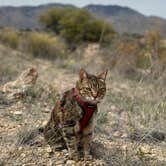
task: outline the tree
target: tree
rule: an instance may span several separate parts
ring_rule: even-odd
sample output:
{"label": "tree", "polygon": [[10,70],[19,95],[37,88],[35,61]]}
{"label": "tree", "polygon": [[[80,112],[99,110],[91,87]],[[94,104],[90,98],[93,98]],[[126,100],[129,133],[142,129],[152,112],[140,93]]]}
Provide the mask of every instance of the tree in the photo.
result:
{"label": "tree", "polygon": [[49,10],[46,14],[42,15],[40,20],[45,26],[47,28],[55,32],[63,37],[68,43],[72,45],[74,44],[78,44],[82,42],[108,42],[112,40],[115,36],[116,32],[115,31],[111,25],[103,21],[97,19],[93,16],[86,10],[85,9],[65,8],[56,8]]}
{"label": "tree", "polygon": [[70,8],[64,9],[66,8],[52,8],[42,15],[41,16],[39,20],[47,29],[50,29],[58,34],[59,34],[61,28],[60,27],[60,23],[59,23],[62,18],[65,17],[66,14],[72,12],[72,9]]}

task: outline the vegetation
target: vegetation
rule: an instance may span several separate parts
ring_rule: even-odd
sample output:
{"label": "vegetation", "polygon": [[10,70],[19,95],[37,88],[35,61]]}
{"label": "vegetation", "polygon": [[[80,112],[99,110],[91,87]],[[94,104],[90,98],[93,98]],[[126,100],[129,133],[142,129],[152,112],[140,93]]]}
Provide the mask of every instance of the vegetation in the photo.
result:
{"label": "vegetation", "polygon": [[0,32],[0,41],[5,44],[6,44],[11,47],[13,48],[17,48],[19,44],[19,38],[20,40],[18,32],[11,30],[13,29],[7,28],[5,29],[4,30]]}
{"label": "vegetation", "polygon": [[116,33],[112,26],[109,24],[103,21],[97,19],[90,14],[87,10],[83,9],[76,9],[66,8],[68,9],[60,8],[56,8],[50,10],[45,14],[41,16],[40,20],[44,25],[47,28],[62,36],[70,45],[75,44],[79,45],[77,44],[84,42],[98,42],[102,39],[102,42],[108,42],[112,41],[116,34]]}
{"label": "vegetation", "polygon": [[20,50],[24,52],[27,52],[31,54],[31,55],[35,57],[39,57],[51,59],[55,59],[55,58],[64,56],[66,49],[66,45],[64,41],[59,37],[51,34],[52,33],[38,32],[18,31],[14,29],[2,29],[0,32],[0,42],[12,48]]}
{"label": "vegetation", "polygon": [[27,36],[25,44],[26,49],[35,57],[51,58],[54,58],[63,56],[66,48],[65,47],[65,43],[59,38],[49,34],[42,32],[43,33],[35,32],[31,32],[25,35],[26,36]]}
{"label": "vegetation", "polygon": [[[66,88],[73,87],[78,77],[78,72],[81,67],[85,67],[88,71],[96,73],[106,67],[110,69],[108,73],[107,82],[107,92],[105,98],[99,105],[96,121],[96,125],[92,150],[93,156],[97,159],[103,160],[106,164],[115,166],[124,165],[128,166],[132,165],[139,166],[162,166],[166,165],[166,152],[164,147],[166,140],[166,74],[166,43],[159,31],[151,30],[142,35],[134,34],[125,34],[117,35],[112,26],[100,20],[96,19],[85,10],[56,8],[50,10],[41,17],[41,21],[49,31],[36,32],[20,31],[8,28],[0,30],[0,43],[6,46],[0,45],[0,86],[13,79],[23,70],[33,65],[37,68],[39,74],[39,78],[34,87],[28,89],[22,99],[16,100],[9,99],[7,94],[0,92],[0,107],[1,115],[0,132],[2,133],[0,145],[1,153],[0,165],[49,165],[53,163],[58,166],[62,160],[62,166],[67,160],[67,151],[63,151],[61,156],[58,152],[53,155],[36,128],[43,127],[50,117],[50,112],[53,108],[56,102],[59,92],[63,92]],[[77,47],[73,52],[67,52],[67,45]],[[104,44],[106,47],[98,47],[98,44]],[[46,57],[51,60],[46,62]],[[55,57],[57,61],[51,61]],[[98,165],[92,163],[90,165]]]}
{"label": "vegetation", "polygon": [[[125,67],[131,67],[139,71],[140,67],[145,73],[147,70],[156,71],[158,70],[151,67],[151,61],[146,54],[151,53],[150,55],[157,55],[153,51],[156,45],[151,44],[147,47],[147,39],[145,35],[139,36],[134,36],[130,35],[120,37],[110,45],[100,49],[99,54],[95,49],[95,54],[92,61],[88,61],[84,57],[85,47],[78,49],[65,58],[59,59],[55,61],[45,61],[45,59],[25,58],[28,54],[10,49],[0,45],[0,64],[1,84],[10,80],[14,80],[17,74],[26,68],[32,65],[36,66],[39,73],[39,78],[35,86],[27,91],[23,100],[16,101],[8,99],[4,94],[0,93],[0,111],[2,112],[1,125],[2,138],[0,144],[2,151],[1,156],[4,165],[22,164],[48,165],[50,161],[58,165],[57,162],[65,161],[69,160],[64,156],[68,155],[67,151],[62,152],[63,154],[60,158],[58,152],[53,155],[37,129],[45,125],[50,116],[50,112],[55,104],[58,93],[63,92],[66,88],[73,87],[78,77],[78,72],[81,64],[89,71],[96,73],[106,67],[113,66],[113,69],[120,70],[120,64],[124,64],[120,71],[124,71]],[[150,166],[154,165],[157,166],[166,165],[166,153],[164,145],[166,140],[166,127],[165,122],[166,116],[165,112],[166,108],[166,103],[165,82],[166,78],[164,72],[159,72],[160,79],[153,78],[151,71],[146,74],[142,73],[138,80],[132,78],[135,77],[125,78],[120,76],[122,75],[109,69],[107,80],[107,92],[105,98],[99,105],[99,109],[97,114],[96,125],[92,149],[92,153],[95,158],[104,161],[106,166],[112,165],[116,166],[123,165]],[[22,41],[22,45],[19,45],[18,49],[25,48],[24,51],[30,53],[28,44],[34,36],[39,41],[43,39],[43,32],[21,32],[19,36]],[[164,58],[160,58],[165,47],[162,38],[156,41],[158,58],[153,57],[152,62],[158,66],[162,66]],[[143,67],[137,65],[139,56],[144,57],[148,57],[148,65]],[[95,61],[98,57],[103,58],[105,61]],[[8,79],[3,80],[2,76],[13,77]],[[110,65],[115,57],[115,65]],[[92,49],[90,49],[90,53],[88,58],[91,58]],[[77,71],[77,74],[74,73],[71,66]],[[46,34],[50,37],[55,37],[50,34]],[[42,49],[43,45],[38,45]],[[126,63],[132,60],[134,61],[130,63]],[[133,76],[137,76],[136,71]],[[148,35],[152,36],[149,31]],[[123,57],[123,60],[119,60]],[[91,165],[97,165],[96,163]]]}
{"label": "vegetation", "polygon": [[161,72],[165,70],[166,54],[166,46],[164,43],[165,40],[163,39],[158,31],[148,31],[143,35],[134,35],[130,34],[126,35],[126,34],[122,35],[116,39],[113,43],[106,48],[102,50],[102,54],[105,55],[104,57],[108,65],[112,68],[114,68],[120,72],[120,73],[133,74],[132,77],[137,75],[136,73],[137,69],[142,69],[148,71],[152,74],[152,73],[157,76],[161,75],[157,72]]}

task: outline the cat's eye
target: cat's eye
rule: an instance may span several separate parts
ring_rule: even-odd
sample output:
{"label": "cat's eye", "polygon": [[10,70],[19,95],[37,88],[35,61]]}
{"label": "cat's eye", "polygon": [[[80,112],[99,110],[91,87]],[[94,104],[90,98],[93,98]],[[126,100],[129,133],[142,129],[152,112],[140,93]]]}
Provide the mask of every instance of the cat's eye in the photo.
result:
{"label": "cat's eye", "polygon": [[100,88],[100,91],[105,91],[105,88]]}
{"label": "cat's eye", "polygon": [[91,91],[91,88],[86,88],[87,91]]}

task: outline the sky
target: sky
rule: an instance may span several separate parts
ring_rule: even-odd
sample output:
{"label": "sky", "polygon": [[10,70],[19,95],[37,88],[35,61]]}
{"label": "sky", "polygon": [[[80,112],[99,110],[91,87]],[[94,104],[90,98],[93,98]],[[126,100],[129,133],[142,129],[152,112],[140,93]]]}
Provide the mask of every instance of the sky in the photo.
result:
{"label": "sky", "polygon": [[73,4],[80,7],[84,6],[88,4],[98,4],[111,5],[115,5],[126,6],[136,10],[148,16],[152,15],[159,16],[165,18],[166,18],[166,0],[0,0],[0,6],[20,6],[31,5],[31,6],[43,4],[52,3],[60,3],[69,4]]}

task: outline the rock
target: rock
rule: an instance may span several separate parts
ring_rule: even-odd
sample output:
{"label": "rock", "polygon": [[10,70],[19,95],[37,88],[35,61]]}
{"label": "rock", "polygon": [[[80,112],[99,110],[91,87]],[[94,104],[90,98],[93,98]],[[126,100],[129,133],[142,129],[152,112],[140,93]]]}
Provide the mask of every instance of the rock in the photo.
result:
{"label": "rock", "polygon": [[29,88],[35,85],[36,81],[38,77],[38,73],[36,69],[32,67],[30,68],[29,68],[22,72],[20,76],[14,81],[9,82],[4,85],[0,87],[0,91],[6,94],[7,94],[8,98],[10,99],[14,98],[18,98],[24,95]]}
{"label": "rock", "polygon": [[22,112],[20,111],[16,111],[14,112],[13,113],[13,114],[18,115],[22,115]]}
{"label": "rock", "polygon": [[62,152],[67,153],[68,153],[67,149],[63,149]]}
{"label": "rock", "polygon": [[114,105],[111,105],[110,110],[113,111],[117,109],[118,108]]}
{"label": "rock", "polygon": [[121,137],[121,132],[120,131],[116,131],[113,135],[115,137]]}
{"label": "rock", "polygon": [[27,154],[23,153],[22,152],[21,157],[25,157],[26,155]]}
{"label": "rock", "polygon": [[73,160],[67,160],[66,165],[67,166],[75,166],[76,162]]}
{"label": "rock", "polygon": [[46,125],[48,121],[46,120],[45,119],[42,123],[42,126],[45,126]]}
{"label": "rock", "polygon": [[56,166],[63,166],[64,162],[61,160],[57,161],[55,163]]}
{"label": "rock", "polygon": [[127,133],[123,133],[121,136],[121,138],[127,138],[128,137]]}
{"label": "rock", "polygon": [[155,139],[160,141],[164,141],[166,137],[166,134],[162,132],[158,131],[153,131],[151,134],[151,136]]}
{"label": "rock", "polygon": [[46,153],[52,153],[52,150],[50,146],[48,146],[44,149],[48,152]]}

